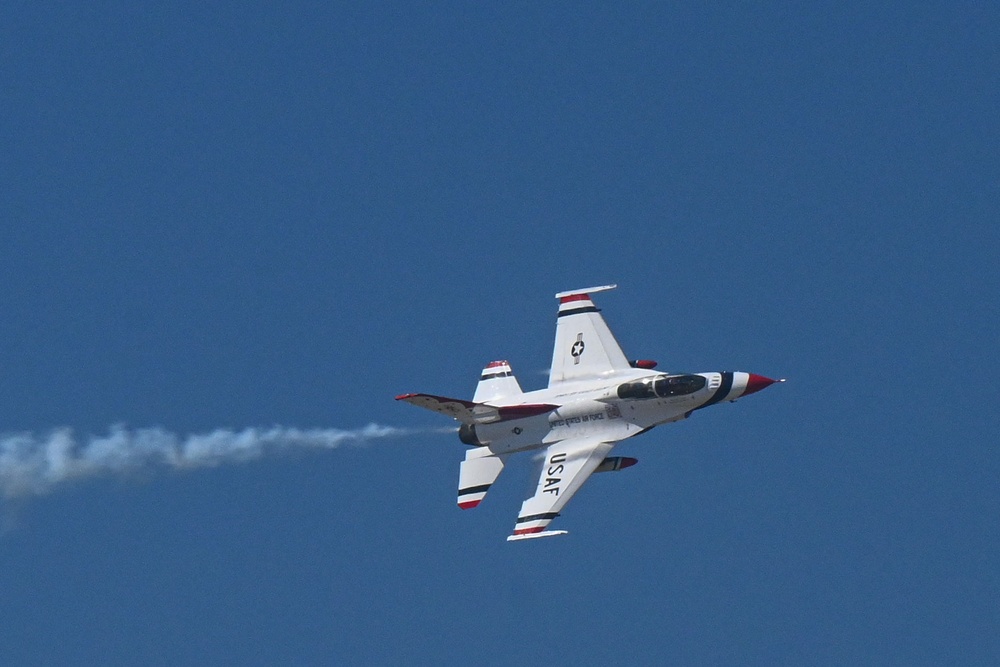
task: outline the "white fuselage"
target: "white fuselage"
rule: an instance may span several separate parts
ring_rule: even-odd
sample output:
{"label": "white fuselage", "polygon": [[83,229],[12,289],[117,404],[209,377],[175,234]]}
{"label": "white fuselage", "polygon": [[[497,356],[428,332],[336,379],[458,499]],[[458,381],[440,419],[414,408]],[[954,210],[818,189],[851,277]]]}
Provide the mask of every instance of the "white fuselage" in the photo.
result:
{"label": "white fuselage", "polygon": [[[695,410],[724,401],[734,401],[744,394],[750,374],[741,372],[713,372],[680,376],[639,369],[615,373],[610,377],[561,383],[556,387],[528,392],[517,396],[517,402],[508,405],[551,404],[560,406],[545,414],[519,419],[475,424],[475,438],[496,454],[506,454],[539,448],[573,437],[594,436],[612,442],[637,435],[658,425],[684,419]],[[632,383],[642,386],[662,378],[704,378],[704,386],[696,390],[678,395],[659,395],[654,393],[642,398],[623,398],[621,388]]]}

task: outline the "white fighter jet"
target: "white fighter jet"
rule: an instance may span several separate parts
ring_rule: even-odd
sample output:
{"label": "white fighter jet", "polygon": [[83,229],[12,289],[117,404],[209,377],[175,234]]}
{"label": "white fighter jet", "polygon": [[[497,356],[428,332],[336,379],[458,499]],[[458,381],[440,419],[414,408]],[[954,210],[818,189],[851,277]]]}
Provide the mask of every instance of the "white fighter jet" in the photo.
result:
{"label": "white fighter jet", "polygon": [[545,530],[592,473],[621,470],[638,462],[634,458],[609,455],[617,442],[643,433],[658,425],[687,419],[694,411],[759,391],[778,381],[746,372],[667,373],[655,371],[656,362],[645,360],[629,361],[589,295],[615,288],[615,284],[555,294],[559,302],[555,342],[548,388],[524,393],[506,361],[493,361],[484,368],[472,401],[425,394],[403,394],[395,398],[451,417],[460,422],[459,438],[470,447],[461,465],[458,488],[458,506],[466,510],[479,505],[513,453],[541,450],[542,468],[534,494],[523,502],[510,541],[566,534],[566,530]]}

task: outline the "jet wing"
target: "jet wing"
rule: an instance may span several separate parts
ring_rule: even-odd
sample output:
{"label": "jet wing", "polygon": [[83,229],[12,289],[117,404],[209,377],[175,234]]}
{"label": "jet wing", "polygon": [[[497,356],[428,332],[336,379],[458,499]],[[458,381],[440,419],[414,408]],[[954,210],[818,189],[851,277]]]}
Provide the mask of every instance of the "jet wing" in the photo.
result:
{"label": "jet wing", "polygon": [[507,541],[564,534],[568,531],[545,531],[548,525],[607,456],[615,444],[594,438],[576,438],[561,441],[546,448],[539,479],[534,495],[523,502],[513,533]]}
{"label": "jet wing", "polygon": [[618,371],[629,370],[631,366],[620,346],[591,299],[592,293],[614,289],[614,284],[560,293],[556,295],[560,302],[558,314],[555,341],[549,380],[549,387],[568,381],[601,377]]}
{"label": "jet wing", "polygon": [[497,406],[458,399],[419,393],[398,395],[395,400],[401,400],[420,407],[449,416],[465,424],[488,423],[528,417],[547,413],[560,406],[547,404],[527,404],[508,406]]}

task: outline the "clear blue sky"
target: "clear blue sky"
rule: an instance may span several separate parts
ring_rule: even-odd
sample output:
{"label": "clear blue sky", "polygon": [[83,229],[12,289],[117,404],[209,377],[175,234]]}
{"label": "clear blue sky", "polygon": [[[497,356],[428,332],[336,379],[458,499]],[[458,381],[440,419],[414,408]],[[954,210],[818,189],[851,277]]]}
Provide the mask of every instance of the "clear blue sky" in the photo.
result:
{"label": "clear blue sky", "polygon": [[480,509],[461,513],[454,504],[461,446],[454,435],[433,433],[178,472],[159,465],[57,485],[49,494],[0,500],[0,662],[13,665],[629,664],[1000,664],[1000,464],[997,408],[1000,228],[1000,12],[992,3],[780,3],[707,10],[701,4],[443,3],[123,4],[7,2],[0,21],[0,432],[103,434],[116,422],[186,434],[255,426],[355,429],[369,423],[431,429],[448,422],[391,399],[408,390],[470,397],[483,363],[508,358],[526,389],[545,385],[558,291],[617,281],[598,303],[628,353],[682,371],[747,370],[790,382],[626,442],[617,452],[639,458],[639,466],[591,480],[558,521],[569,537],[516,545],[504,542],[530,481],[527,463],[508,471]]}

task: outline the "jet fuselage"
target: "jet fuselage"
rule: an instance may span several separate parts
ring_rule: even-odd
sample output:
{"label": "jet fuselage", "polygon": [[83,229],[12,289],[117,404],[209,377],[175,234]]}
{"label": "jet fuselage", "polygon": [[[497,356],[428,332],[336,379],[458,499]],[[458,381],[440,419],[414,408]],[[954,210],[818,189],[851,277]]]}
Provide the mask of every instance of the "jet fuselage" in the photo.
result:
{"label": "jet fuselage", "polygon": [[694,374],[668,374],[639,369],[627,373],[616,373],[613,378],[564,383],[556,389],[550,388],[523,393],[515,405],[552,404],[560,406],[548,413],[519,419],[464,425],[460,431],[461,440],[468,445],[486,446],[495,454],[507,454],[545,447],[552,443],[571,437],[594,435],[606,436],[610,440],[619,440],[640,434],[658,425],[686,419],[693,411],[725,401],[731,402],[770,385],[773,381],[758,375],[742,372],[714,372]]}
{"label": "jet fuselage", "polygon": [[548,388],[524,393],[506,360],[494,360],[484,367],[472,401],[425,393],[400,394],[397,399],[460,421],[459,438],[470,447],[460,465],[456,502],[463,511],[479,506],[513,453],[540,449],[538,482],[533,493],[522,503],[513,532],[507,539],[512,541],[565,534],[564,530],[546,530],[549,524],[592,473],[623,470],[637,463],[635,458],[610,455],[617,442],[643,433],[657,425],[686,419],[693,411],[754,393],[776,381],[746,372],[717,372],[685,374],[655,372],[656,363],[648,360],[629,361],[590,296],[614,288],[614,284],[555,294],[559,304]]}

